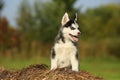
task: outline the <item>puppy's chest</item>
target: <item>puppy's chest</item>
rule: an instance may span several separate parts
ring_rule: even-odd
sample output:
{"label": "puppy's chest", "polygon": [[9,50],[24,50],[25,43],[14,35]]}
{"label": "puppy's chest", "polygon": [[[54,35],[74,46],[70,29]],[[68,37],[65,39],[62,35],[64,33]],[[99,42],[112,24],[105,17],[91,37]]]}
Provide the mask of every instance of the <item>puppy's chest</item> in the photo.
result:
{"label": "puppy's chest", "polygon": [[77,49],[76,50],[76,46],[75,46],[71,43],[67,43],[63,44],[56,44],[54,48],[55,48],[56,54],[57,55],[62,55],[66,56],[76,53]]}

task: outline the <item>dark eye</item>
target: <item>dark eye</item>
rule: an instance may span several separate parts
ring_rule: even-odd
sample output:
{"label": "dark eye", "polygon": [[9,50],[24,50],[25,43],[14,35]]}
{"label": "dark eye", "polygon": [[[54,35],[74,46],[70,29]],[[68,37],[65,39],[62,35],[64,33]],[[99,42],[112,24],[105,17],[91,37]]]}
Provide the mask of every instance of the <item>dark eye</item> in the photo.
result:
{"label": "dark eye", "polygon": [[78,26],[78,31],[80,29]]}
{"label": "dark eye", "polygon": [[73,27],[69,27],[73,30],[75,30],[75,28]]}

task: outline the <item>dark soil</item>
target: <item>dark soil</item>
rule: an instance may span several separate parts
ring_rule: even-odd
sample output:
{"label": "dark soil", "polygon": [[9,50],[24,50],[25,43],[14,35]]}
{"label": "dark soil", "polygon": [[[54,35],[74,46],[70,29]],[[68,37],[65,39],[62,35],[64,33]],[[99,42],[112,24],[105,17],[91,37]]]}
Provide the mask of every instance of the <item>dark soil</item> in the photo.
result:
{"label": "dark soil", "polygon": [[63,68],[54,70],[49,70],[49,69],[46,65],[42,64],[40,65],[32,65],[28,67],[21,70],[16,71],[12,70],[8,70],[0,68],[0,80],[103,80],[103,78],[97,77],[90,74],[89,72],[83,71],[76,72],[71,70],[67,68]]}

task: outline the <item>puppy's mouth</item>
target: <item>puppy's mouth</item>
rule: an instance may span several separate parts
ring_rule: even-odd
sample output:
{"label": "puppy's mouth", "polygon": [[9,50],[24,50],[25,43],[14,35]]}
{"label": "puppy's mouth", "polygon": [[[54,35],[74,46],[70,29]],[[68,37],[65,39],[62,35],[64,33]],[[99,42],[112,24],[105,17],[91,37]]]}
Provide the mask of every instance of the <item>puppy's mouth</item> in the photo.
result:
{"label": "puppy's mouth", "polygon": [[76,36],[76,35],[69,34],[74,42],[78,42],[78,37],[79,35]]}

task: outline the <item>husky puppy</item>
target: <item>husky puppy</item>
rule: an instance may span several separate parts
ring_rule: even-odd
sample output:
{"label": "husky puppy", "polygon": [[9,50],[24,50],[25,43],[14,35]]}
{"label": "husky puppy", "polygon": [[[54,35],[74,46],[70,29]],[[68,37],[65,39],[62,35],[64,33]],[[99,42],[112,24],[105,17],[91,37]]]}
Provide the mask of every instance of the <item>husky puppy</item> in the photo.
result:
{"label": "husky puppy", "polygon": [[51,71],[52,69],[61,68],[68,67],[72,68],[73,71],[79,71],[78,66],[79,66],[78,53],[77,47],[76,44],[78,41],[78,36],[82,33],[79,31],[79,27],[77,23],[77,14],[74,19],[74,20],[69,19],[68,13],[65,13],[62,19],[61,23],[61,27],[57,36],[55,40],[54,46],[53,47],[51,51]]}

